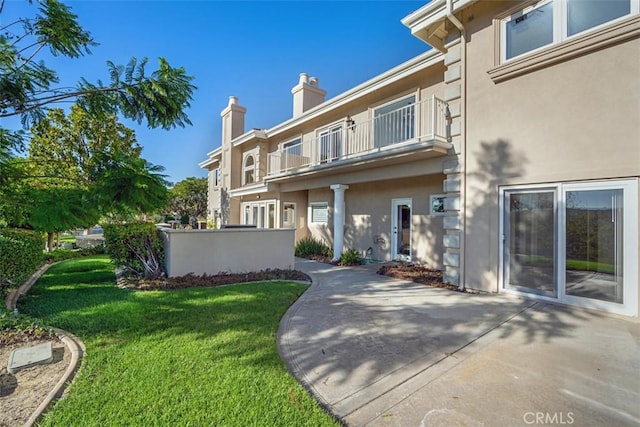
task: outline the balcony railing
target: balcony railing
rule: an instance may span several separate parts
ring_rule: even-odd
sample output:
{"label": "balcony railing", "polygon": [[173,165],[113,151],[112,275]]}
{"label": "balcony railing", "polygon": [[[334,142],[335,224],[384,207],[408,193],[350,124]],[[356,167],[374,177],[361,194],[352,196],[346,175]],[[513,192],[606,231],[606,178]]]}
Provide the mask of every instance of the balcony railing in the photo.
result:
{"label": "balcony railing", "polygon": [[447,103],[434,96],[420,102],[410,104],[384,114],[380,114],[367,121],[355,122],[348,120],[344,123],[330,128],[314,137],[290,143],[279,150],[268,154],[268,175],[276,175],[302,168],[306,168],[374,153],[402,144],[436,141],[447,141],[448,125],[446,114]]}

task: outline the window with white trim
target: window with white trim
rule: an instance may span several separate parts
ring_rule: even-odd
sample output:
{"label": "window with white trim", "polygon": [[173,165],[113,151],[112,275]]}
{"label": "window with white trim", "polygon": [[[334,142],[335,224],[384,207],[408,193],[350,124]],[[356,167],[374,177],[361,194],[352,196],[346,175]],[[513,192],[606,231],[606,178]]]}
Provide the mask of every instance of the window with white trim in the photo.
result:
{"label": "window with white trim", "polygon": [[393,101],[378,107],[373,110],[373,121],[374,141],[375,147],[379,148],[406,141],[413,139],[416,134],[416,94],[412,95]]}
{"label": "window with white trim", "polygon": [[221,173],[220,168],[216,168],[213,173],[213,178],[214,182],[213,182],[215,187],[219,187],[221,183],[220,177],[221,179]]}
{"label": "window with white trim", "polygon": [[293,168],[297,168],[302,166],[306,166],[306,162],[302,154],[302,138],[297,138],[282,144],[281,149],[282,152],[281,163],[282,170],[288,170]]}
{"label": "window with white trim", "polygon": [[283,147],[283,151],[287,153],[288,154],[300,156],[302,154],[301,145],[301,141],[302,142],[301,138],[298,138],[291,141],[284,143],[282,147]]}
{"label": "window with white trim", "polygon": [[430,196],[430,215],[445,215],[445,204],[446,194],[435,194]]}
{"label": "window with white trim", "polygon": [[275,210],[276,202],[273,200],[265,200],[267,201],[241,203],[244,214],[242,220],[242,224],[251,225],[256,225],[257,228],[270,228],[268,229],[276,228],[276,208]]}
{"label": "window with white trim", "polygon": [[559,43],[575,36],[599,27],[615,20],[638,13],[639,5],[639,0],[544,0],[532,4],[508,16],[501,20],[501,60],[504,62],[550,45]]}
{"label": "window with white trim", "polygon": [[310,220],[310,223],[317,224],[328,224],[328,203],[324,202],[319,202],[317,203],[311,203],[309,207],[310,212],[309,216]]}
{"label": "window with white trim", "polygon": [[243,185],[247,185],[255,182],[256,178],[256,166],[255,159],[253,155],[247,155],[244,161],[243,166]]}

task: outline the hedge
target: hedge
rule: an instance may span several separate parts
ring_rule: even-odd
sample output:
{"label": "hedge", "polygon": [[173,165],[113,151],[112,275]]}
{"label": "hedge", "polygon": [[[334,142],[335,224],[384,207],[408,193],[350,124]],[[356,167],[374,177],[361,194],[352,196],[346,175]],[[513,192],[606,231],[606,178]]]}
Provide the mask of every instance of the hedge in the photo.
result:
{"label": "hedge", "polygon": [[29,230],[4,228],[0,230],[0,295],[4,296],[9,288],[14,288],[18,287],[32,275],[44,262],[44,237],[42,233]]}

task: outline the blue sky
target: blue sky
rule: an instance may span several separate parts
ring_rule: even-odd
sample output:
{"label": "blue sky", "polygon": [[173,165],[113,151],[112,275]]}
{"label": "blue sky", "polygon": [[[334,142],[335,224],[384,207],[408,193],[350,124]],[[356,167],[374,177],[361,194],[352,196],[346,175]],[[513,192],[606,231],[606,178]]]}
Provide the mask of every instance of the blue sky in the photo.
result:
{"label": "blue sky", "polygon": [[[176,182],[190,176],[206,177],[205,171],[197,166],[209,152],[220,145],[221,126],[220,111],[226,107],[229,95],[238,96],[240,104],[247,108],[245,128],[269,128],[292,117],[291,88],[297,84],[299,73],[304,72],[319,78],[320,87],[326,90],[329,99],[427,50],[428,46],[414,37],[399,20],[424,5],[426,1],[99,1],[65,1],[98,43],[92,55],[73,60],[39,55],[47,64],[58,71],[62,85],[73,85],[81,76],[90,81],[108,81],[106,60],[124,65],[132,56],[150,58],[149,70],[156,69],[157,57],[165,57],[172,66],[183,66],[195,79],[196,90],[188,114],[193,125],[168,131],[152,130],[127,120],[122,122],[136,130],[138,142],[144,147],[143,156],[152,163],[163,166],[170,181]],[[5,25],[16,17],[32,16],[36,8],[25,0],[7,0],[0,18]],[[4,126],[14,127],[16,122],[7,120]]]}

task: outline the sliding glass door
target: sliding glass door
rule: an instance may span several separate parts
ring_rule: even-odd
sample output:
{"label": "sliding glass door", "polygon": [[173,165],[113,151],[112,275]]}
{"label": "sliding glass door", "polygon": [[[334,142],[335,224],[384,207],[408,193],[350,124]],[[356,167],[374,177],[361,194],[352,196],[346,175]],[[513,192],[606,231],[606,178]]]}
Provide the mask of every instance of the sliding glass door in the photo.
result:
{"label": "sliding glass door", "polygon": [[505,196],[505,206],[507,210],[505,214],[504,243],[506,247],[505,258],[505,285],[510,288],[532,293],[557,297],[557,263],[556,248],[554,244],[556,240],[556,191],[552,189],[531,191],[517,191],[507,192]]}
{"label": "sliding glass door", "polygon": [[618,188],[608,189],[576,189],[572,186],[564,191],[566,207],[565,212],[565,295],[596,299],[621,304],[624,298],[623,280],[624,240],[624,203],[623,190]]}
{"label": "sliding glass door", "polygon": [[582,183],[561,183],[542,187],[532,186],[505,188],[501,190],[502,212],[501,222],[502,238],[501,279],[503,289],[515,292],[538,295],[573,304],[597,308],[622,314],[637,314],[638,287],[637,248],[638,243],[637,180],[620,180]]}

